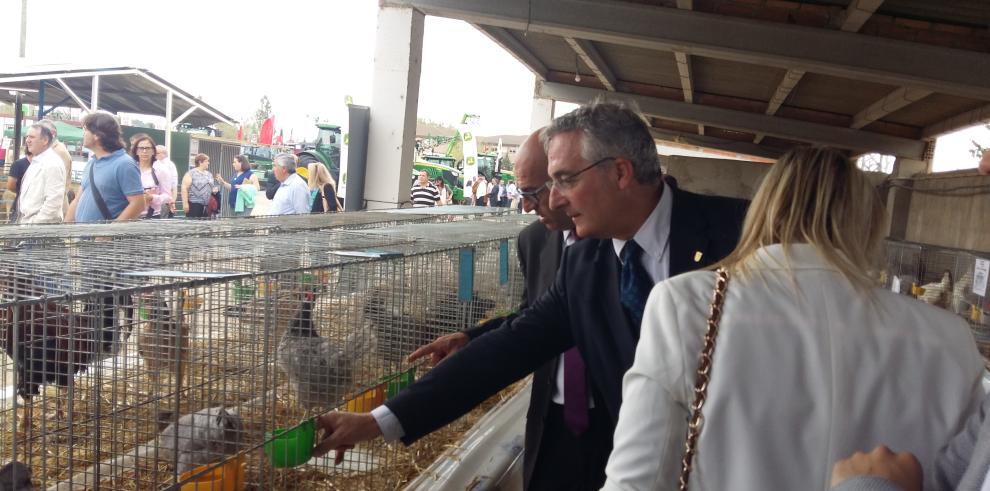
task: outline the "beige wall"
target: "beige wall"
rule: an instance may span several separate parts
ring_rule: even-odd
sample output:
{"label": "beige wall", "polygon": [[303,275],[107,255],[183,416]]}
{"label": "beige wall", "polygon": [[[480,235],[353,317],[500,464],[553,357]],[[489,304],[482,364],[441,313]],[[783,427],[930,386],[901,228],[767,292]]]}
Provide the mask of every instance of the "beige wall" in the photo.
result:
{"label": "beige wall", "polygon": [[[973,170],[967,170],[918,176],[901,182],[915,189],[911,194],[907,225],[906,240],[977,251],[990,251],[990,176],[980,176]],[[974,196],[949,196],[929,194],[923,191],[945,192],[953,189],[957,193],[968,193]]]}
{"label": "beige wall", "polygon": [[763,178],[770,168],[769,164],[730,160],[675,156],[661,156],[661,163],[668,174],[677,180],[679,188],[700,194],[724,196],[751,199]]}

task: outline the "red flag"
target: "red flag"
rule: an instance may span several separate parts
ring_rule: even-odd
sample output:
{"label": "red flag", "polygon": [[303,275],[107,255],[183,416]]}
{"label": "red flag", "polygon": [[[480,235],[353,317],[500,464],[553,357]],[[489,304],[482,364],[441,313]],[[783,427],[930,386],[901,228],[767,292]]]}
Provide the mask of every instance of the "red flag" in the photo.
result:
{"label": "red flag", "polygon": [[265,120],[259,132],[259,143],[271,145],[273,140],[274,132],[274,115]]}
{"label": "red flag", "polygon": [[282,145],[283,143],[283,131],[285,130],[280,130],[278,137],[276,139],[274,144],[277,145]]}
{"label": "red flag", "polygon": [[239,140],[243,140],[243,127],[241,126],[239,126],[237,130],[236,139]]}

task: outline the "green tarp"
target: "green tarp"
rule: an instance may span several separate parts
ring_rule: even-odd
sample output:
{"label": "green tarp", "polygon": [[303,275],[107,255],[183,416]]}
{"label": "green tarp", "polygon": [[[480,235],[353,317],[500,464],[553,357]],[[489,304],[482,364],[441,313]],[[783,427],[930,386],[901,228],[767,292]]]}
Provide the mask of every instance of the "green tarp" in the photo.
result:
{"label": "green tarp", "polygon": [[[76,143],[81,144],[83,137],[83,130],[70,124],[59,121],[54,122],[58,133],[57,138],[64,143]],[[14,128],[10,127],[4,131],[4,136],[10,138],[14,137]],[[22,127],[22,136],[26,135],[28,127]]]}

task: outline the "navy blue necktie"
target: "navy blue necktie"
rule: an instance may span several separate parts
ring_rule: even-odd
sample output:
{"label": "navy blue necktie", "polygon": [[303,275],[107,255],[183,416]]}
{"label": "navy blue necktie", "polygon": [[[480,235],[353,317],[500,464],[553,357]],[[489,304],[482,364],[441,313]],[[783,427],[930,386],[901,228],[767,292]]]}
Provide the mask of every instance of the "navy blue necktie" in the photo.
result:
{"label": "navy blue necktie", "polygon": [[621,251],[622,267],[620,277],[620,301],[632,323],[638,331],[641,324],[644,309],[649,293],[653,286],[653,282],[642,265],[641,257],[644,251],[634,240],[628,240]]}

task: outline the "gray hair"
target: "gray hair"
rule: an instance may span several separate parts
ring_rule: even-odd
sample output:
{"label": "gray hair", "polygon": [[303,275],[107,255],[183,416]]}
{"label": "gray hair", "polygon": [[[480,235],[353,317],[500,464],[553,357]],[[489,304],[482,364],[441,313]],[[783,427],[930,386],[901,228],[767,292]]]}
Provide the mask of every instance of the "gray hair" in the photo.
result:
{"label": "gray hair", "polygon": [[57,133],[57,128],[51,120],[47,119],[43,119],[39,121],[38,120],[37,124],[43,126],[48,129],[51,134],[53,141],[56,137]]}
{"label": "gray hair", "polygon": [[165,153],[166,157],[168,156],[168,151],[166,146],[164,145],[156,145],[156,152],[159,151],[161,151]]}
{"label": "gray hair", "polygon": [[47,125],[38,122],[31,125],[29,129],[37,129],[42,136],[48,140],[48,144],[51,145],[54,140],[54,136],[51,130]]}
{"label": "gray hair", "polygon": [[296,161],[295,156],[289,153],[280,153],[274,157],[273,161],[273,165],[279,166],[286,170],[290,174],[295,173],[297,165]]}
{"label": "gray hair", "polygon": [[583,134],[581,156],[590,163],[609,157],[620,157],[628,159],[632,164],[635,179],[641,184],[657,184],[661,176],[660,161],[654,140],[645,122],[635,109],[624,103],[596,100],[554,120],[541,134],[541,141],[546,151],[552,138],[560,134],[579,131]]}

